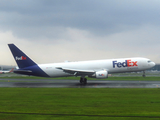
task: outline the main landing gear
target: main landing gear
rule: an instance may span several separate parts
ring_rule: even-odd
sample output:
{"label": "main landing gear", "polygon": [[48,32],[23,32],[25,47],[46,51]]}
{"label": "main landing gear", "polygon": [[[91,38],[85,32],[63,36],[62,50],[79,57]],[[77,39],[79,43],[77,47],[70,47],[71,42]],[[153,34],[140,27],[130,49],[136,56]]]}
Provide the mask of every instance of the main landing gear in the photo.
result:
{"label": "main landing gear", "polygon": [[87,79],[85,77],[81,77],[80,79],[80,83],[85,85],[86,83],[87,85]]}

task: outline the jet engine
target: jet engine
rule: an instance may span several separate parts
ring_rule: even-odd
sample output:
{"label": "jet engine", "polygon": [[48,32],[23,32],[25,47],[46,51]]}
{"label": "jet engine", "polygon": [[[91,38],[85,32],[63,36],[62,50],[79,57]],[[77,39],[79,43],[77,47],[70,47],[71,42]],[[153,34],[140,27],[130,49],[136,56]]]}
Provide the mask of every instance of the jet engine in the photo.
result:
{"label": "jet engine", "polygon": [[95,72],[95,74],[91,76],[88,76],[88,77],[101,79],[108,78],[108,72],[106,71],[99,71]]}

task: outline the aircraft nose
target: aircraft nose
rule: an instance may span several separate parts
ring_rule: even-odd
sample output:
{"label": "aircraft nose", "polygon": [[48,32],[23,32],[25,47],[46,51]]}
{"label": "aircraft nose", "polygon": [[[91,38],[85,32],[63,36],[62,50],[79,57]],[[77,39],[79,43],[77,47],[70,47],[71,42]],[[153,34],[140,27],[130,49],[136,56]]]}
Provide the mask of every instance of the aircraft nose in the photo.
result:
{"label": "aircraft nose", "polygon": [[152,64],[153,68],[155,65],[155,63],[153,61]]}

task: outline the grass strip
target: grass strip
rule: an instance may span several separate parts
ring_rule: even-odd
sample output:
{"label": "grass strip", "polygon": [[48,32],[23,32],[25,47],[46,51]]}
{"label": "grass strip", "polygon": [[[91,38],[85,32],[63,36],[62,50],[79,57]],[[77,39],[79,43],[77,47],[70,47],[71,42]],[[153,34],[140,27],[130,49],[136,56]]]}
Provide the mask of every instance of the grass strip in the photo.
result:
{"label": "grass strip", "polygon": [[0,119],[7,119],[18,120],[23,118],[25,120],[30,119],[90,119],[103,119],[107,118],[114,119],[150,119],[148,118],[156,119],[160,119],[160,89],[147,89],[141,88],[135,89],[129,88],[131,89],[124,88],[120,89],[112,88],[81,88],[0,88]]}

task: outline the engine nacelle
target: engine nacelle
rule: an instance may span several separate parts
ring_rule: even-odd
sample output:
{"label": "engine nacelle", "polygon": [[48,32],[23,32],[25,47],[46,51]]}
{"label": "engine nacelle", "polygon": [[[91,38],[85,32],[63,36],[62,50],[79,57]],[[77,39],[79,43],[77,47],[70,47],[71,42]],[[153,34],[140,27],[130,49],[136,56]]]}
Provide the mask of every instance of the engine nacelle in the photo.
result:
{"label": "engine nacelle", "polygon": [[87,76],[89,77],[101,79],[108,78],[108,72],[106,71],[97,71],[99,72],[94,72],[96,73],[92,76]]}

